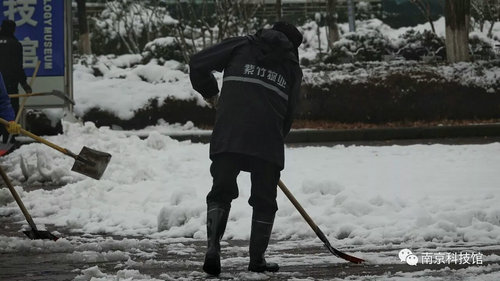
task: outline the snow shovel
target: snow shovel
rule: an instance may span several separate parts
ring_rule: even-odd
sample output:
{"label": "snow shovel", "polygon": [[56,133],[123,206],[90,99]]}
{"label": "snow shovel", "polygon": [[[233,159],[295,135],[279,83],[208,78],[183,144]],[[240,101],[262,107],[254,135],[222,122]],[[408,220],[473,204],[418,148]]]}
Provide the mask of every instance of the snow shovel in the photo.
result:
{"label": "snow shovel", "polygon": [[70,103],[73,105],[75,105],[74,101],[65,94],[62,92],[58,90],[53,90],[49,92],[42,92],[23,94],[11,94],[10,93],[9,98],[15,98],[26,97],[24,98],[35,96],[46,96],[50,95],[55,96],[64,100],[65,102]]}
{"label": "snow shovel", "polygon": [[357,264],[364,262],[364,260],[347,254],[340,251],[332,247],[330,243],[324,234],[320,229],[313,221],[312,219],[306,212],[281,180],[279,180],[278,185],[299,212],[310,226],[316,234],[320,240],[324,243],[325,247],[334,255],[338,257]]}
{"label": "snow shovel", "polygon": [[[20,133],[46,145],[54,149],[75,159],[75,162],[71,170],[98,180],[101,178],[111,158],[111,154],[95,150],[84,146],[78,156],[69,150],[61,147],[46,140],[28,131],[21,128]],[[0,119],[0,123],[6,126],[10,123],[0,117]]]}
{"label": "snow shovel", "polygon": [[15,144],[10,142],[10,137],[8,143],[0,143],[0,156],[2,156],[6,154],[13,148],[14,145]]}
{"label": "snow shovel", "polygon": [[59,238],[47,231],[38,230],[34,222],[13,186],[8,177],[2,168],[0,166],[0,173],[3,180],[9,189],[25,217],[28,223],[32,230],[23,231],[23,233],[33,240],[36,239],[47,239],[55,241],[59,239]]}

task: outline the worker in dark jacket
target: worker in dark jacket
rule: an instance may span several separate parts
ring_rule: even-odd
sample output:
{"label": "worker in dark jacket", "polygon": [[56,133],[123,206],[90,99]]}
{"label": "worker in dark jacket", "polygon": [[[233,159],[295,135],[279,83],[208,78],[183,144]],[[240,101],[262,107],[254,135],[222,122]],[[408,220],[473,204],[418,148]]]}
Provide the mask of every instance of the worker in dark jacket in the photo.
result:
{"label": "worker in dark jacket", "polygon": [[[3,135],[13,134],[11,135],[19,134],[21,129],[20,125],[15,122],[15,114],[11,105],[11,103],[7,93],[1,72],[0,75],[0,118],[10,122],[8,126],[0,125],[0,130]],[[0,152],[0,156],[1,156],[8,151],[2,149]]]}
{"label": "worker in dark jacket", "polygon": [[[16,27],[15,21],[10,20],[3,20],[0,31],[0,72],[2,73],[8,94],[14,94],[18,93],[18,85],[21,85],[25,92],[31,93],[32,89],[26,81],[27,79],[23,67],[23,59],[22,46],[21,44],[14,35]],[[19,99],[14,97],[11,101],[15,113],[17,113],[19,106]]]}
{"label": "worker in dark jacket", "polygon": [[[265,262],[264,255],[268,245],[276,212],[278,208],[276,203],[277,187],[281,171],[284,167],[284,139],[290,131],[294,111],[298,101],[302,75],[298,59],[298,48],[302,41],[302,35],[293,25],[283,22],[278,22],[270,29],[259,30],[255,35],[231,38],[195,54],[190,60],[190,78],[194,89],[216,108],[216,119],[210,143],[211,173],[213,180],[212,188],[207,197],[207,231],[208,247],[203,268],[208,273],[214,275],[220,274],[220,244],[226,225],[232,200],[238,197],[237,175],[242,171],[250,172],[252,184],[249,203],[253,208],[252,223],[249,252],[250,256],[249,270],[258,272],[279,270],[278,264]],[[219,98],[219,88],[211,71],[225,72]]]}
{"label": "worker in dark jacket", "polygon": [[[6,90],[8,94],[14,94],[18,93],[18,86],[20,83],[26,93],[30,93],[33,91],[26,81],[26,76],[23,67],[23,59],[22,46],[21,44],[14,35],[16,27],[15,21],[10,20],[3,20],[0,31],[0,72],[2,75]],[[19,98],[13,98],[9,100],[16,115],[19,108]],[[9,135],[2,125],[0,132],[3,136],[3,143],[7,141]],[[11,141],[14,142],[15,140],[12,136]]]}

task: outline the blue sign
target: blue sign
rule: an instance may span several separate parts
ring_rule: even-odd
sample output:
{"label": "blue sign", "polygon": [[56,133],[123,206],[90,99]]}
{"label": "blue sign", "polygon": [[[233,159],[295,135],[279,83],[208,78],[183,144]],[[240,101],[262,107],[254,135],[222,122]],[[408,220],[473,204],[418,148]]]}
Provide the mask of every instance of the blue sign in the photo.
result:
{"label": "blue sign", "polygon": [[40,65],[37,76],[64,76],[65,59],[64,6],[64,0],[0,0],[0,21],[7,19],[15,21],[17,26],[15,36],[23,46],[23,63],[26,74],[30,77],[39,61]]}

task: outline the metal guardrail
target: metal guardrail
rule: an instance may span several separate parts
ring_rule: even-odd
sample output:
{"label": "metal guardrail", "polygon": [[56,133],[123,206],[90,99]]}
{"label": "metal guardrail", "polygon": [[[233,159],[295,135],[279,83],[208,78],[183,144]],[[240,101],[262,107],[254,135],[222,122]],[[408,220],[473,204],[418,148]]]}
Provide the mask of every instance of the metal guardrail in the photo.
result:
{"label": "metal guardrail", "polygon": [[[307,16],[308,15],[313,15],[319,12],[321,13],[326,11],[327,6],[326,1],[322,0],[294,1],[288,1],[282,0],[282,16],[285,17],[301,15]],[[274,0],[270,1],[254,0],[256,1],[249,1],[249,3],[254,4],[262,4],[262,7],[260,7],[256,14],[258,17],[262,17],[266,18],[275,16],[276,13],[275,2]],[[366,3],[375,8],[380,6],[383,0],[355,0],[352,2],[358,3],[362,2]],[[347,11],[348,5],[347,0],[338,0],[336,7],[337,11]]]}
{"label": "metal guardrail", "polygon": [[[322,0],[282,0],[283,16],[301,14],[310,14],[318,12],[324,12],[326,9],[326,1]],[[260,16],[270,16],[275,14],[275,10],[276,0],[247,0],[247,4],[263,4],[258,13]],[[104,10],[107,4],[103,3],[100,3],[86,2],[87,16],[96,16]],[[375,6],[381,4],[383,0],[354,0],[355,3],[363,2]],[[347,10],[347,0],[337,0],[337,9],[342,10]],[[163,3],[174,5],[178,3],[178,0],[168,0]],[[71,4],[74,11],[76,13],[76,1]]]}
{"label": "metal guardrail", "polygon": [[[86,2],[86,12],[88,16],[93,16],[97,15],[103,11],[105,9],[106,5],[105,3],[98,3]],[[72,5],[73,13],[76,15],[77,4],[74,0],[72,3]]]}

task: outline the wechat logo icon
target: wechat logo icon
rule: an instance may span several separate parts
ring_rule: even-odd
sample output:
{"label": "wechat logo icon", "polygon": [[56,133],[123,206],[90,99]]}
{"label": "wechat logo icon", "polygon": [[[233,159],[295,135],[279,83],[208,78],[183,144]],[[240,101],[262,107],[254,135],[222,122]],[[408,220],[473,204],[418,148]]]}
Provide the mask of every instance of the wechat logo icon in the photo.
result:
{"label": "wechat logo icon", "polygon": [[412,266],[416,266],[418,262],[418,257],[411,252],[412,251],[408,249],[404,249],[399,252],[399,257],[401,261],[401,262],[405,262],[409,265]]}

